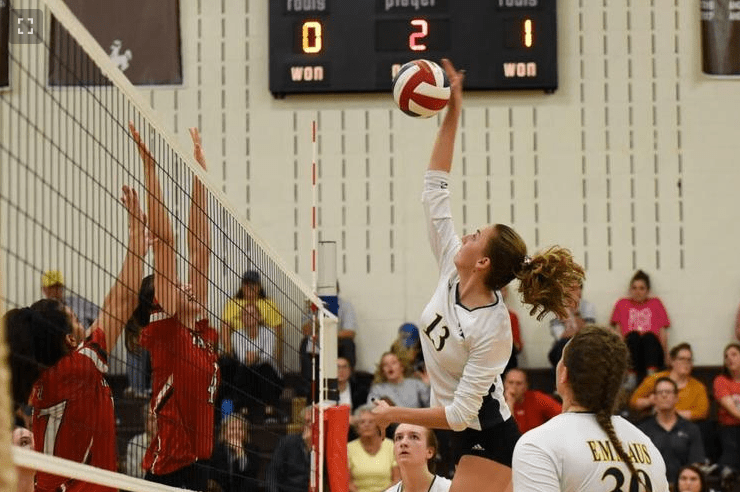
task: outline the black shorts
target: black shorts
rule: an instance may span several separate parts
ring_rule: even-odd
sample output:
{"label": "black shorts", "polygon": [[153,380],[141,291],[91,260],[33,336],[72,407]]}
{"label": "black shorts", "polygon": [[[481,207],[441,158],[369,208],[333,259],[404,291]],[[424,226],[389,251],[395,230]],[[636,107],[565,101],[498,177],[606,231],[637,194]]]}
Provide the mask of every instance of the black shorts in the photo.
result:
{"label": "black shorts", "polygon": [[469,428],[459,432],[453,432],[451,437],[454,462],[457,464],[463,455],[472,455],[489,459],[506,466],[511,467],[514,448],[521,434],[514,418],[511,417],[506,421],[481,431]]}

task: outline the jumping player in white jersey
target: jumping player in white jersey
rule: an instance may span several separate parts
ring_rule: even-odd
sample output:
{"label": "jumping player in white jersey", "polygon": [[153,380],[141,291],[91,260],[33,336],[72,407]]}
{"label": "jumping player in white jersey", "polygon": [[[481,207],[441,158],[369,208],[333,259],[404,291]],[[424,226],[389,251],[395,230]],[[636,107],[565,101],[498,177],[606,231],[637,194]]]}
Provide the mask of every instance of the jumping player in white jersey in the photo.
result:
{"label": "jumping player in white jersey", "polygon": [[612,415],[628,366],[629,353],[626,344],[611,330],[591,325],[579,331],[566,346],[556,369],[556,389],[563,399],[563,413],[522,436],[516,446],[513,460],[514,492],[608,492],[612,491],[651,492],[668,492],[665,464],[661,454],[648,437],[622,417]]}
{"label": "jumping player in white jersey", "polygon": [[461,112],[463,73],[457,71],[446,58],[442,62],[450,82],[451,95],[447,111],[439,130],[424,183],[423,201],[432,249],[440,269],[439,281],[431,300],[422,313],[420,338],[431,385],[431,408],[414,409],[389,406],[381,401],[374,410],[381,425],[402,422],[433,428],[454,430],[453,445],[457,466],[450,490],[456,492],[511,490],[511,458],[519,432],[504,399],[501,375],[510,357],[512,338],[509,315],[499,290],[515,278],[521,280],[519,290],[525,303],[532,305],[531,314],[539,313],[540,318],[550,311],[565,319],[572,287],[582,281],[583,271],[566,249],[555,247],[529,258],[524,241],[510,227],[500,224],[486,226],[460,239],[455,233],[452,219],[448,185],[456,131]]}

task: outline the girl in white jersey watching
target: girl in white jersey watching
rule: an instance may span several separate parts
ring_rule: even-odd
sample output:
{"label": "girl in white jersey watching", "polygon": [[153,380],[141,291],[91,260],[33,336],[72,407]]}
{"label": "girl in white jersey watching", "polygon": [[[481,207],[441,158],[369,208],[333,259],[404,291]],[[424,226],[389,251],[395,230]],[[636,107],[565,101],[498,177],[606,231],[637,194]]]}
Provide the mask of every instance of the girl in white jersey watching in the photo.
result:
{"label": "girl in white jersey watching", "polygon": [[381,425],[402,422],[433,428],[454,430],[452,444],[457,466],[450,490],[455,492],[511,490],[511,458],[519,432],[504,398],[501,375],[510,357],[512,346],[511,326],[508,311],[501,298],[500,289],[516,278],[520,279],[519,291],[525,303],[532,305],[530,315],[539,312],[540,319],[548,310],[565,319],[571,288],[583,280],[583,271],[567,250],[555,247],[529,258],[522,238],[509,227],[501,224],[486,226],[460,239],[455,233],[452,219],[448,185],[457,126],[461,111],[463,73],[457,71],[446,58],[442,62],[450,82],[451,95],[447,111],[438,133],[425,179],[423,200],[432,249],[440,269],[440,278],[433,297],[422,313],[420,337],[431,386],[431,408],[414,409],[389,406],[380,402],[374,410]]}
{"label": "girl in white jersey watching", "polygon": [[648,437],[622,417],[612,415],[628,367],[629,353],[626,345],[614,331],[601,327],[589,326],[580,330],[565,347],[562,357],[556,368],[556,387],[563,400],[563,413],[523,435],[517,444],[513,454],[514,492],[605,492],[609,491],[654,492],[668,492],[665,464],[661,455]]}
{"label": "girl in white jersey watching", "polygon": [[394,457],[400,469],[401,481],[387,489],[386,492],[447,492],[450,488],[451,480],[434,474],[436,466],[435,460],[438,444],[434,431],[426,427],[409,424],[399,424],[394,433]]}

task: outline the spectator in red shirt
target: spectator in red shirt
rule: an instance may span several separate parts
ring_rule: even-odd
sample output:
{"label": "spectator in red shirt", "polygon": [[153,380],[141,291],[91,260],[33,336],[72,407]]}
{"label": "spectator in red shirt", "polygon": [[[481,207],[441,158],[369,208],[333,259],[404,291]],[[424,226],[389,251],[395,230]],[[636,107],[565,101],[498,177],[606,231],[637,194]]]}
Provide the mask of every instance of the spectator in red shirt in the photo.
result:
{"label": "spectator in red shirt", "polygon": [[740,343],[729,343],[724,350],[724,372],[716,377],[713,384],[714,396],[718,404],[717,416],[720,429],[720,434],[722,453],[718,461],[721,466],[736,471],[740,462]]}
{"label": "spectator in red shirt", "polygon": [[504,393],[506,400],[522,434],[544,423],[553,417],[561,413],[562,407],[556,400],[544,393],[534,390],[529,390],[526,373],[522,369],[515,368],[507,371],[504,382]]}

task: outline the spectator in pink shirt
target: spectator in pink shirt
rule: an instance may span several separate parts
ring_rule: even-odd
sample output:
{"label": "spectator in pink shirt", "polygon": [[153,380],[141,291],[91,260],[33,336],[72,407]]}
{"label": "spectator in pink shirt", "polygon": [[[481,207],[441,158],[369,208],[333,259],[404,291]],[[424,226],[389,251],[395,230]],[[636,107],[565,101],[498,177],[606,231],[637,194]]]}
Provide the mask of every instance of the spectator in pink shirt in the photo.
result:
{"label": "spectator in pink shirt", "polygon": [[649,297],[650,289],[650,280],[648,275],[639,269],[630,280],[629,297],[620,299],[615,305],[610,323],[614,327],[618,329],[629,348],[633,367],[628,375],[628,389],[633,389],[646,375],[656,372],[664,367],[665,356],[667,352],[667,330],[670,326],[670,322],[662,302],[656,297]]}

